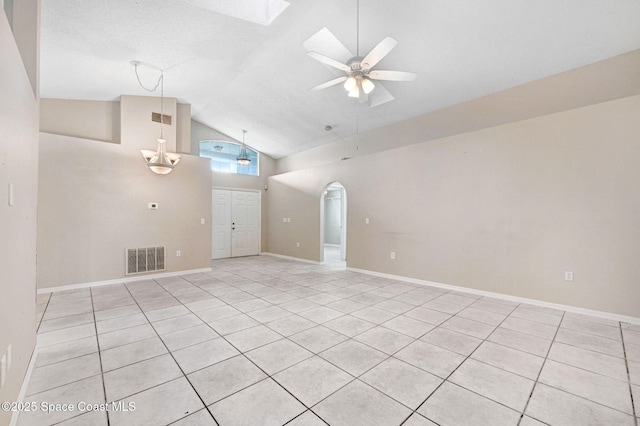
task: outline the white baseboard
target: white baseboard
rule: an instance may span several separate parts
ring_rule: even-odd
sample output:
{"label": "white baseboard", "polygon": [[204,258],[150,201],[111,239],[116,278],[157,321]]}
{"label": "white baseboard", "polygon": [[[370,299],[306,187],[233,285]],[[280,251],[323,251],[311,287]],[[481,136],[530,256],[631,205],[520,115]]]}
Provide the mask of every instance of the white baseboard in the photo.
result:
{"label": "white baseboard", "polygon": [[211,272],[213,268],[203,268],[199,269],[187,270],[162,273],[136,276],[132,277],[125,277],[116,279],[83,283],[61,286],[42,288],[38,288],[37,293],[39,294],[78,289],[100,286],[132,282],[167,277],[191,274],[194,273]]}
{"label": "white baseboard", "polygon": [[261,252],[261,255],[266,255],[280,258],[290,260],[319,265],[321,264],[320,262],[306,259],[289,256],[274,253],[266,252]]}
{"label": "white baseboard", "polygon": [[587,309],[573,306],[554,303],[537,300],[481,290],[447,284],[395,275],[383,273],[362,269],[347,267],[348,271],[356,272],[379,277],[387,278],[410,283],[435,287],[450,290],[454,290],[471,294],[484,296],[520,303],[525,303],[538,306],[545,307],[586,315],[617,321],[635,324],[640,324],[640,318],[612,313]]}
{"label": "white baseboard", "polygon": [[[35,365],[39,349],[37,342],[32,353],[28,367],[24,378],[21,387],[19,394],[16,401],[17,403],[23,402],[26,395],[27,388]],[[16,411],[12,413],[10,421],[9,426],[16,426],[17,424],[20,411]]]}

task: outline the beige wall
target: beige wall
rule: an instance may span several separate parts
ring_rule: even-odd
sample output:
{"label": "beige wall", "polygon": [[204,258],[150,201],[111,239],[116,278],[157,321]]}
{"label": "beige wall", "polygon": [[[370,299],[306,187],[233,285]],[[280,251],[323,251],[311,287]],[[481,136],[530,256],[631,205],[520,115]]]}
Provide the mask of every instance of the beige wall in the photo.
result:
{"label": "beige wall", "polygon": [[36,0],[31,0],[23,1],[14,0],[12,7],[12,27],[17,46],[34,95],[39,97],[39,74],[40,44],[39,40],[40,30],[40,1]]}
{"label": "beige wall", "polygon": [[[207,160],[186,153],[171,174],[163,176],[152,173],[145,164],[139,149],[156,149],[156,140],[159,136],[159,123],[150,122],[151,112],[158,109],[158,99],[153,97],[122,96],[120,107],[121,144],[106,144],[95,140],[42,133],[40,139],[40,177],[38,219],[38,288],[45,288],[115,279],[125,277],[124,249],[161,245],[167,248],[167,272],[172,272],[210,267],[211,203],[210,166]],[[172,126],[165,126],[163,131],[168,151],[175,151],[177,128],[175,120]],[[177,103],[171,99],[165,102],[165,113],[175,116]],[[159,210],[147,209],[150,202],[159,203]],[[104,116],[97,113],[93,120],[104,121]],[[74,130],[75,126],[71,120],[69,129]],[[175,256],[180,249],[181,257]]]}
{"label": "beige wall", "polygon": [[[40,174],[38,224],[38,287],[43,288],[115,279],[125,276],[125,249],[161,245],[167,248],[167,272],[205,268],[210,267],[211,199],[208,163],[198,157],[184,155],[172,173],[162,176],[152,173],[137,150],[128,150],[124,146],[42,133],[40,140]],[[150,202],[159,203],[159,210],[147,209]],[[181,250],[182,256],[176,257],[176,250]],[[205,218],[205,225],[200,224],[200,218]]]}
{"label": "beige wall", "polygon": [[[161,134],[166,141],[166,152],[176,152],[177,132],[177,104],[175,98],[165,98],[162,107],[160,97],[153,97],[122,95],[120,101],[121,143],[131,149],[136,150],[146,149],[155,151],[157,144],[157,140]],[[171,124],[163,124],[161,129],[160,123],[152,121],[151,116],[153,112],[161,113],[161,108],[164,115],[169,115],[173,118]]]}
{"label": "beige wall", "polygon": [[[101,101],[58,99],[41,99],[40,132],[121,144],[121,101]],[[172,150],[183,153],[190,153],[191,109],[190,104],[176,104],[175,98],[165,98],[165,114],[173,115],[173,125],[166,128],[170,135],[175,135],[169,144],[173,146]],[[151,133],[151,139],[136,141],[145,147],[140,149],[154,149],[155,140],[159,135],[159,123],[152,122],[147,114],[147,102],[154,112],[160,112],[160,99],[156,97],[122,96],[125,100],[129,99],[129,106],[125,106],[125,117],[129,117],[136,122],[145,124],[145,129]],[[142,102],[142,116],[137,115],[135,105],[138,100]],[[134,139],[137,135],[133,134],[126,136]]]}
{"label": "beige wall", "polygon": [[[0,224],[2,231],[0,243],[0,357],[6,353],[8,346],[12,346],[12,364],[5,383],[0,389],[0,401],[16,401],[35,345],[36,267],[36,235],[38,142],[37,59],[37,42],[39,1],[23,1],[14,3],[16,23],[20,22],[22,37],[17,34],[14,38],[4,12],[0,10],[0,108]],[[0,424],[4,425],[9,423],[11,413],[0,410]],[[14,187],[14,204],[9,206],[9,184]]]}
{"label": "beige wall", "polygon": [[[177,141],[176,152],[189,154],[191,151],[191,142],[190,138],[191,132],[191,104],[177,104],[176,109],[176,139]],[[198,153],[194,154],[198,156]]]}
{"label": "beige wall", "polygon": [[[639,96],[627,98],[423,143],[275,176],[269,179],[269,248],[271,252],[313,260],[319,260],[320,200],[323,188],[333,180],[345,185],[348,199],[348,266],[352,267],[626,315],[640,317],[640,285],[636,282],[640,272],[640,204],[637,195],[640,191]],[[564,271],[574,271],[575,282],[564,281]],[[281,217],[291,217],[291,223],[282,223]],[[390,251],[396,252],[396,260],[390,260]]]}
{"label": "beige wall", "polygon": [[[269,196],[269,191],[265,190],[265,186],[268,182],[268,177],[273,175],[275,170],[275,160],[266,155],[259,153],[259,176],[253,176],[225,173],[211,172],[211,184],[212,188],[257,191],[261,192],[261,251],[268,251],[268,220],[267,199]],[[236,142],[240,142],[230,137],[192,119],[191,134],[191,153],[198,156],[199,150],[199,142],[207,140],[218,140]]]}
{"label": "beige wall", "polygon": [[99,101],[56,99],[41,99],[40,107],[41,111],[40,118],[40,132],[70,136],[107,142],[120,143],[120,101]]}
{"label": "beige wall", "polygon": [[[357,157],[400,147],[493,127],[630,96],[640,95],[640,48],[627,53],[476,99],[415,117],[389,126],[360,133],[359,138],[353,137],[346,138],[276,160],[276,173],[283,173],[328,164],[345,157]],[[366,117],[368,105],[360,105],[360,115]]]}

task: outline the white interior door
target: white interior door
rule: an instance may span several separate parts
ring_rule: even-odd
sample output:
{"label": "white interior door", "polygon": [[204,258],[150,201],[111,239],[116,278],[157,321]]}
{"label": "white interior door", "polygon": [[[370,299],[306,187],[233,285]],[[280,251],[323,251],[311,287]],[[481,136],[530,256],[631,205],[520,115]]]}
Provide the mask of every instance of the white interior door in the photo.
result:
{"label": "white interior door", "polygon": [[212,259],[226,258],[231,257],[232,225],[231,212],[232,212],[231,191],[214,189],[212,195]]}
{"label": "white interior door", "polygon": [[255,255],[259,254],[259,227],[259,193],[254,192],[232,191],[232,232],[231,257]]}
{"label": "white interior door", "polygon": [[224,190],[214,189],[212,195],[212,259],[256,255],[260,253],[260,193],[255,192]]}

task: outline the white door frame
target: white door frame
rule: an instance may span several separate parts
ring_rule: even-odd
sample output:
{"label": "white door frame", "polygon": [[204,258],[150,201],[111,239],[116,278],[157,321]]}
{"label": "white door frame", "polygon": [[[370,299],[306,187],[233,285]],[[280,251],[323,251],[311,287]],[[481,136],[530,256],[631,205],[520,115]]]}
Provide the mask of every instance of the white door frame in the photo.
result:
{"label": "white door frame", "polygon": [[[241,188],[232,187],[228,187],[212,186],[212,197],[214,190],[225,190],[235,192],[249,192],[258,194],[258,212],[259,210],[258,219],[258,254],[262,253],[262,246],[261,242],[262,238],[262,192],[261,190]],[[212,225],[213,223],[213,208],[212,210]],[[213,232],[211,237],[213,238]],[[213,245],[213,240],[212,241],[212,247]]]}

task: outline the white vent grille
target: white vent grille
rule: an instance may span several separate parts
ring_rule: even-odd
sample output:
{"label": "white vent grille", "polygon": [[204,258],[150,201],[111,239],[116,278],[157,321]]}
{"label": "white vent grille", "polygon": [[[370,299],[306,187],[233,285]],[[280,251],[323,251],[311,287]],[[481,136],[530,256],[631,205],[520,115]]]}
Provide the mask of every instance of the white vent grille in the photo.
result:
{"label": "white vent grille", "polygon": [[165,247],[161,246],[155,247],[125,249],[126,275],[136,274],[157,271],[163,271],[166,269],[165,264]]}

